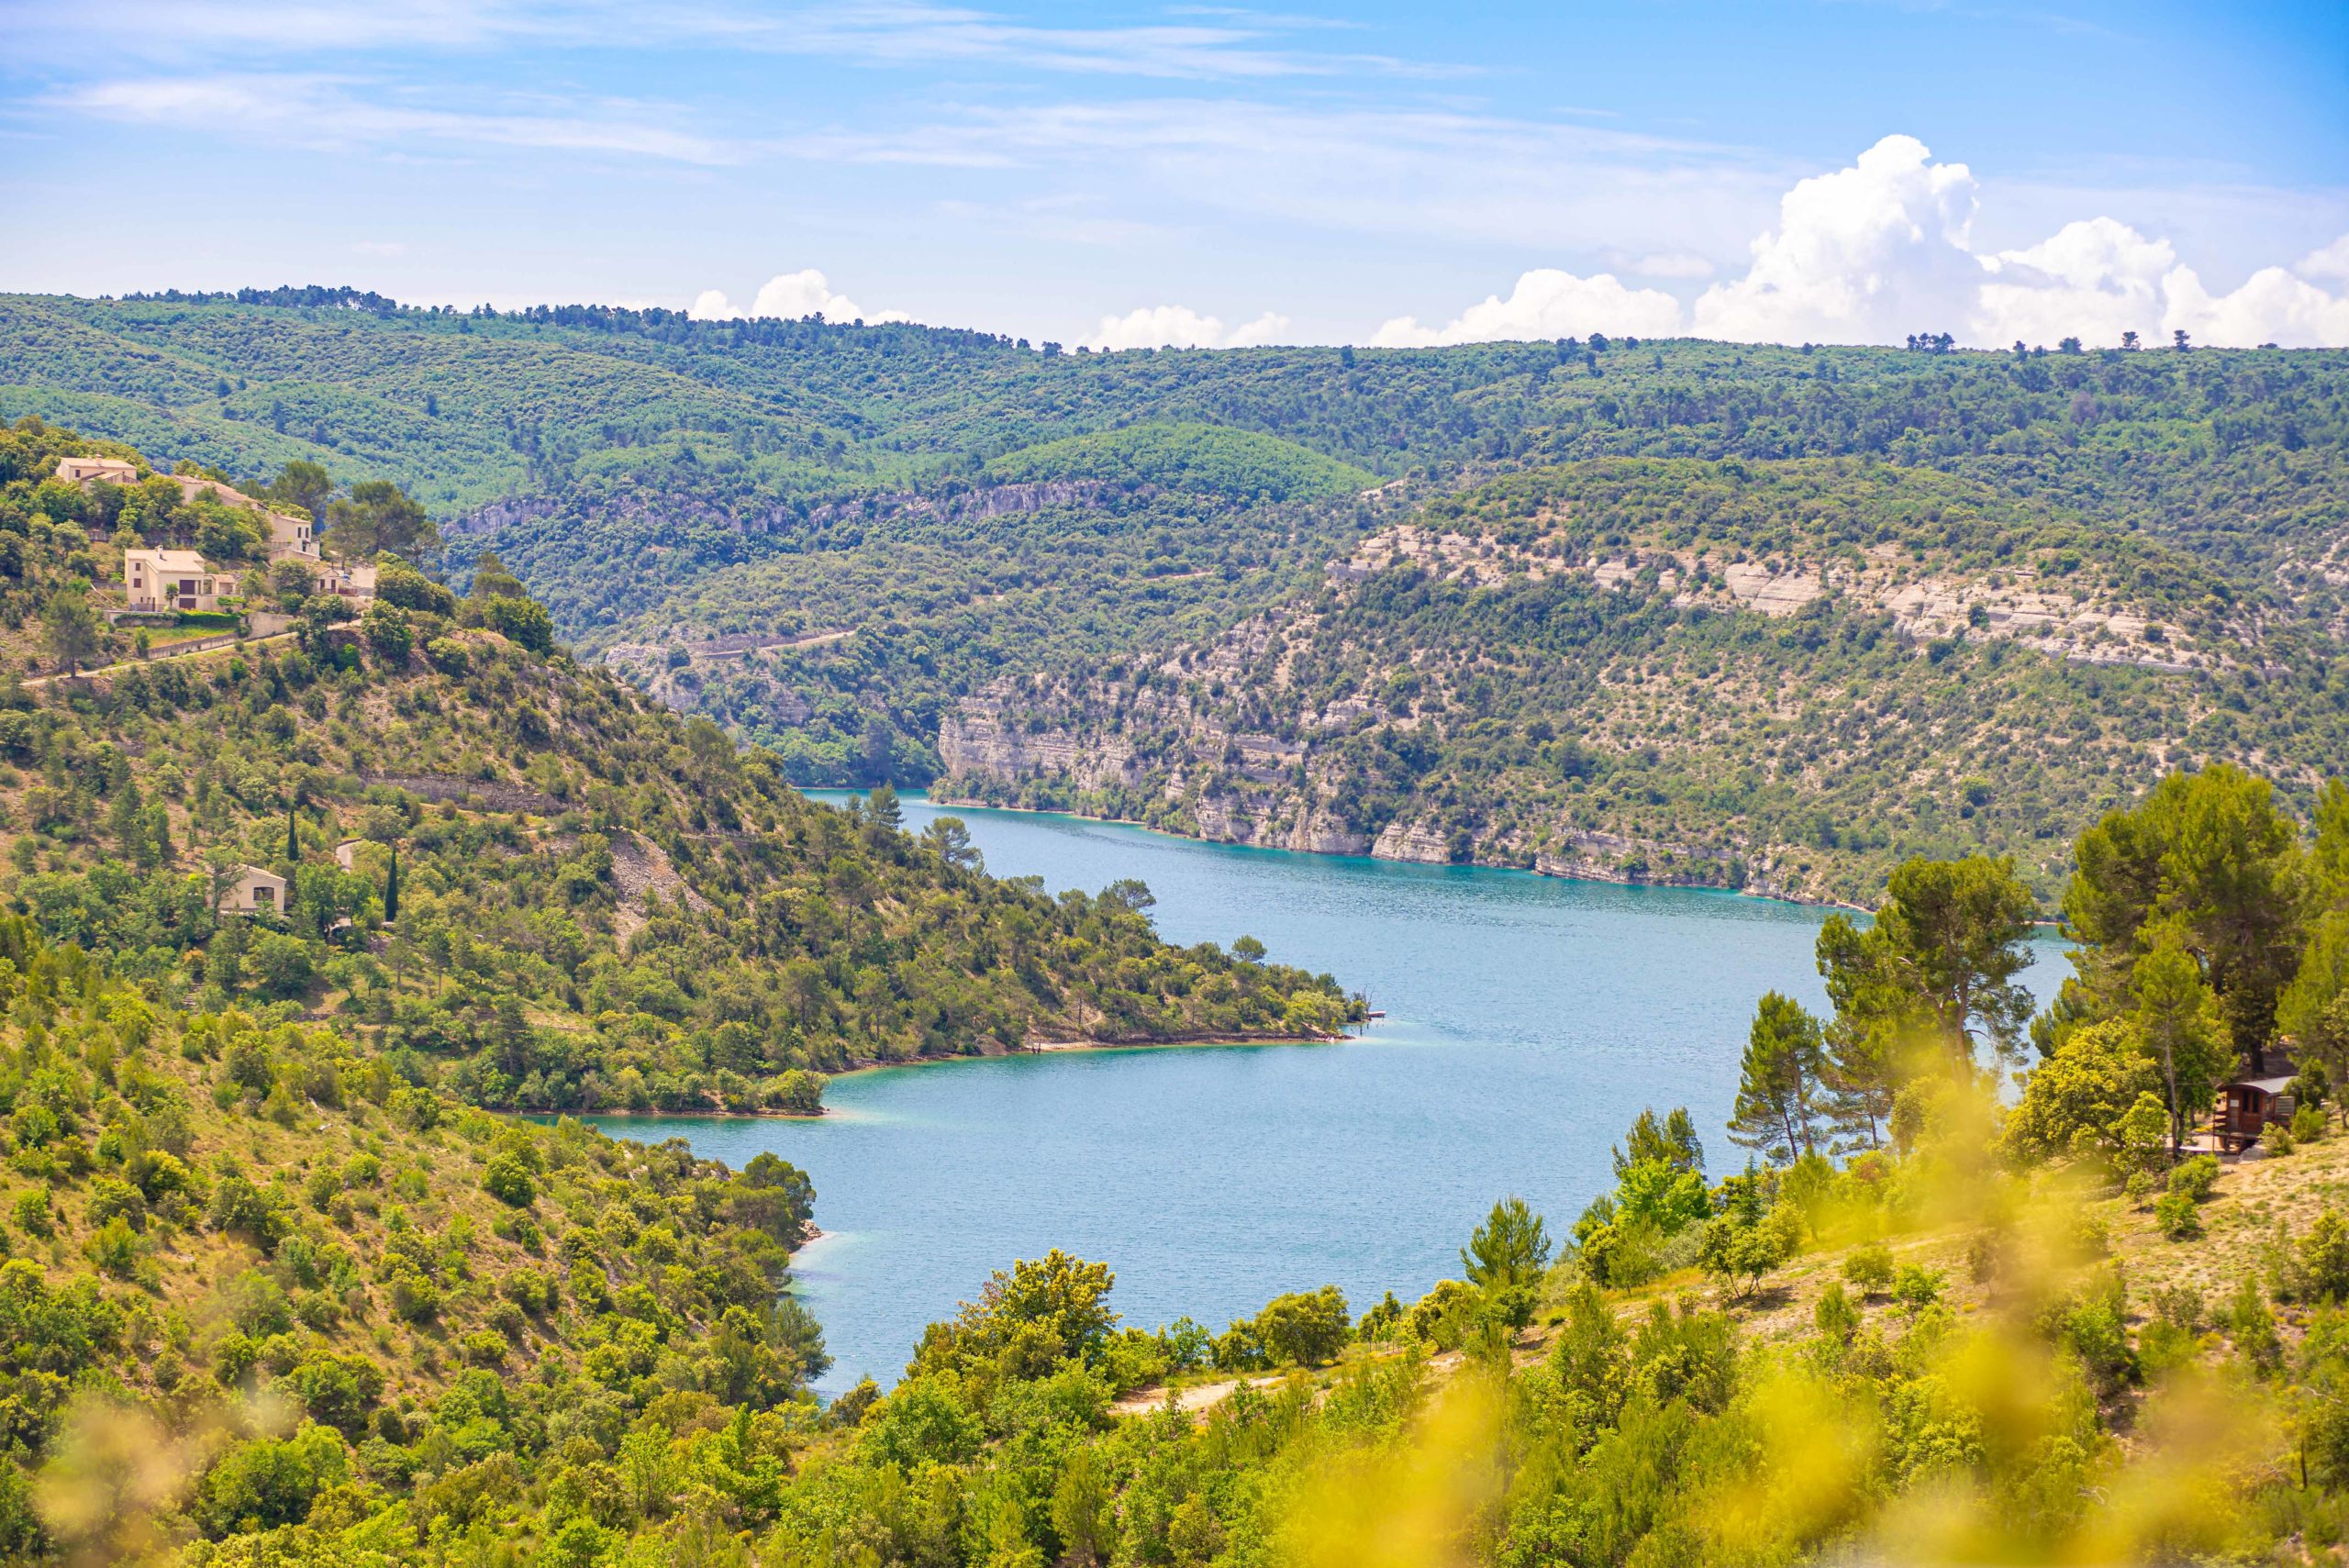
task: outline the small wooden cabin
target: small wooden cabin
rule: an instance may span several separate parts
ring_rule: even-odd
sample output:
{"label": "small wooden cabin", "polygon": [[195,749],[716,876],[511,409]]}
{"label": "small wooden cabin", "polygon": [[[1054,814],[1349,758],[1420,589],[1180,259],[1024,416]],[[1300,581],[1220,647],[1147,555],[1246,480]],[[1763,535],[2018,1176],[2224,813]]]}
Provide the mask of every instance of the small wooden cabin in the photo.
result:
{"label": "small wooden cabin", "polygon": [[2222,1150],[2238,1151],[2257,1140],[2270,1121],[2288,1122],[2296,1108],[2295,1097],[2289,1091],[2295,1076],[2288,1074],[2241,1078],[2219,1086],[2213,1115],[2213,1131]]}

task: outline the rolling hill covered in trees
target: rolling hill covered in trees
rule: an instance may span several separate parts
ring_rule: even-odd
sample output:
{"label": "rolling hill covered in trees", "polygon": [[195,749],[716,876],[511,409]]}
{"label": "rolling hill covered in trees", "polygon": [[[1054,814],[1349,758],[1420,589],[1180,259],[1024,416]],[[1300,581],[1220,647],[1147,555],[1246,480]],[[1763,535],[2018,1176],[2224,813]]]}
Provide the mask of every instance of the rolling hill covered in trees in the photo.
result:
{"label": "rolling hill covered in trees", "polygon": [[[344,1020],[392,1054],[406,1076],[492,1107],[807,1107],[817,1075],[863,1062],[1013,1050],[1037,1037],[1129,1039],[1330,1032],[1351,1010],[1332,980],[1159,941],[1130,891],[1061,895],[989,877],[954,826],[915,838],[898,828],[886,792],[855,813],[808,803],[769,753],[740,751],[710,723],[672,714],[554,646],[514,578],[481,571],[466,600],[386,558],[385,596],[355,621],[340,604],[305,602],[294,632],[209,653],[113,665],[80,682],[34,686],[12,671],[0,695],[0,804],[13,899],[46,937],[103,950],[173,1000]],[[0,435],[0,534],[17,552],[0,617],[36,628],[82,625],[119,584],[117,535],[95,541],[68,510],[94,499],[42,479],[79,438],[28,422]],[[262,920],[216,914],[217,893],[249,865],[287,879],[281,909]]]}
{"label": "rolling hill covered in trees", "polygon": [[[0,435],[0,1551],[14,1560],[324,1564],[1586,1565],[1871,1560],[2320,1561],[2349,1534],[2349,798],[2313,759],[2338,743],[2333,586],[2321,552],[2337,445],[2197,446],[2192,420],[2166,470],[2149,413],[2099,494],[2025,431],[2013,450],[1767,455],[1464,447],[1349,495],[1332,464],[1385,472],[1311,431],[1252,431],[1319,454],[1199,436],[1186,416],[1129,439],[1053,431],[1065,470],[815,502],[785,530],[853,580],[893,548],[865,535],[934,530],[935,559],[985,561],[994,518],[1033,531],[955,606],[1019,604],[999,669],[933,656],[942,749],[1026,748],[1019,788],[1125,748],[1230,809],[1631,811],[1774,833],[1824,800],[1835,832],[1995,848],[2109,783],[2110,810],[2068,851],[1903,862],[1881,917],[1821,933],[1831,1012],[1764,997],[1730,1130],[1751,1162],[1709,1158],[1685,1111],[1644,1114],[1617,1150],[1616,1180],[1569,1228],[1504,1197],[1417,1303],[1283,1294],[1220,1329],[1125,1323],[1110,1264],[1051,1251],[974,1283],[910,1347],[906,1377],[829,1403],[819,1329],[785,1292],[793,1253],[822,1212],[805,1175],[489,1112],[598,1105],[801,1107],[810,1075],[863,1056],[998,1048],[1036,1030],[1163,1037],[1322,1029],[1350,1016],[1335,983],[1214,950],[1159,942],[1131,884],[1052,898],[986,875],[941,827],[918,840],[893,822],[892,795],[841,813],[790,788],[791,762],[668,711],[559,645],[526,584],[488,560],[462,595],[390,556],[366,614],[284,590],[295,628],[211,653],[105,663],[113,554],[134,529],[204,526],[44,481],[85,441],[33,419]],[[421,321],[363,302],[152,307],[159,319],[380,335],[368,350],[440,334],[573,352],[531,336],[615,330],[592,318]],[[2040,1051],[2019,1100],[1985,1082],[2024,1053],[2031,892],[2059,863],[2078,978],[2027,1037]],[[2251,1058],[2298,1102],[2243,1163],[2176,1146],[2215,1085]],[[139,400],[188,350],[117,350],[106,390],[72,392],[115,430],[241,422]],[[1056,509],[1124,539],[1109,490],[1150,514],[1130,543],[1167,596],[1111,573],[1056,599],[1057,573],[1112,544],[1056,544]],[[732,627],[644,659],[651,681],[759,652]],[[1546,385],[1621,384],[1625,347],[1547,353]],[[281,911],[224,917],[217,895],[250,868],[283,875]],[[2148,409],[2199,372],[2196,356],[2084,373],[2144,378]],[[809,615],[800,656],[856,659],[865,631]],[[217,453],[228,473],[325,458],[328,442]],[[1286,493],[1232,507],[1213,484],[1286,464]],[[1981,395],[1994,367],[1883,359]],[[2127,492],[2176,485],[2167,517],[2128,527]],[[1200,477],[1177,484],[1097,476],[1119,462]],[[869,580],[875,596],[922,590],[920,573]]]}
{"label": "rolling hill covered in trees", "polygon": [[[250,1565],[876,1563],[931,1568],[1148,1563],[1180,1568],[1792,1562],[1887,1559],[2320,1563],[2349,1532],[2349,1229],[2337,1201],[2349,1164],[2335,1090],[2349,1040],[2349,792],[2332,786],[2313,835],[2296,831],[2255,777],[2221,768],[2170,779],[2094,829],[2065,902],[2079,955],[2020,1102],[2001,1102],[1978,1069],[2019,1055],[2029,895],[1994,861],[1909,862],[1891,880],[1884,919],[1821,931],[1832,1013],[1760,998],[1731,1137],[1758,1156],[1738,1169],[1680,1109],[1642,1112],[1615,1151],[1616,1181],[1568,1229],[1503,1197],[1460,1250],[1460,1271],[1413,1303],[1300,1289],[1223,1328],[1123,1321],[1112,1266],[1052,1250],[998,1270],[913,1344],[903,1379],[817,1401],[822,1332],[785,1287],[821,1195],[772,1155],[735,1171],[687,1152],[491,1116],[408,1075],[359,1019],[313,1019],[178,990],[132,949],[54,940],[21,914],[0,915],[0,1550],[16,1561]],[[2232,1073],[2234,1049],[2280,1030],[2302,1054],[2295,1110],[2241,1163],[2175,1149],[2171,1118]]]}
{"label": "rolling hill covered in trees", "polygon": [[[0,297],[0,412],[41,414],[249,475],[298,461],[395,479],[433,508],[458,563],[494,548],[575,643],[662,699],[770,748],[796,783],[913,784],[1115,811],[1203,833],[1855,896],[1900,852],[1983,844],[2021,854],[2045,892],[2072,831],[2166,761],[2230,756],[2270,768],[2288,790],[2341,762],[2332,666],[2349,569],[2347,357],[2329,350],[1939,350],[1589,339],[1422,350],[1301,349],[1069,353],[973,332],[806,321],[696,322],[672,312],[555,306],[506,314],[413,309],[344,290],[110,301]],[[1474,581],[1420,559],[1419,539],[1534,530],[1508,550],[1586,551],[1575,571]],[[1627,460],[1655,479],[1504,521],[1513,474],[1619,473]],[[1328,732],[1328,704],[1373,699],[1417,673],[1419,695]],[[1170,714],[1137,687],[1213,666],[1227,673]],[[1290,681],[1227,699],[1271,639]],[[1687,482],[1712,532],[1691,535],[1657,487]],[[1436,602],[1393,596],[1414,571]],[[1139,738],[1143,763],[1104,762]]]}

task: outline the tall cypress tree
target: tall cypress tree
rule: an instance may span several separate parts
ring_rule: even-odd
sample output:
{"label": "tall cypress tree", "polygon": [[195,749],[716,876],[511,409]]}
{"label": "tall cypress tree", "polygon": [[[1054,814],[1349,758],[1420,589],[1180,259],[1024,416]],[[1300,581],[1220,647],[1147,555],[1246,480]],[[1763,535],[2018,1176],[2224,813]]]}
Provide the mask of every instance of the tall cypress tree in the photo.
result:
{"label": "tall cypress tree", "polygon": [[286,849],[286,858],[291,862],[298,862],[300,853],[296,818],[297,799],[289,799],[288,809]]}
{"label": "tall cypress tree", "polygon": [[399,873],[396,843],[391,846],[391,860],[384,894],[384,919],[386,925],[395,923],[398,914],[399,892]]}

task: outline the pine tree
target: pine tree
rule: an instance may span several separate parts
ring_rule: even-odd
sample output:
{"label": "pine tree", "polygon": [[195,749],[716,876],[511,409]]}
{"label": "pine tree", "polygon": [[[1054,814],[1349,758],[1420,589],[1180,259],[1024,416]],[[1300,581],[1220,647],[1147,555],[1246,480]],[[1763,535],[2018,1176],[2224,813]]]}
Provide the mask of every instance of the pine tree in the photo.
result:
{"label": "pine tree", "polygon": [[118,842],[123,858],[134,863],[146,864],[150,845],[146,842],[144,801],[135,782],[126,777],[116,789],[108,817],[108,829]]}
{"label": "pine tree", "polygon": [[1881,1148],[1899,1083],[1900,1047],[1898,1028],[1888,1019],[1838,1017],[1825,1033],[1826,1054],[1820,1067],[1820,1084],[1825,1093],[1824,1109],[1840,1140],[1842,1149]]}
{"label": "pine tree", "polygon": [[1731,1140],[1782,1164],[1816,1151],[1813,1127],[1818,1112],[1819,1080],[1824,1053],[1821,1026],[1798,1003],[1775,991],[1765,995],[1757,1008],[1742,1064],[1742,1079],[1730,1128]]}
{"label": "pine tree", "polygon": [[2214,994],[2202,978],[2199,967],[2183,944],[2181,930],[2172,922],[2159,928],[2153,950],[2136,962],[2132,974],[2138,1001],[2133,1018],[2142,1037],[2164,1070],[2173,1155],[2179,1153],[2190,1122],[2210,1106],[2215,1085],[2223,1079],[2233,1059],[2227,1026]]}

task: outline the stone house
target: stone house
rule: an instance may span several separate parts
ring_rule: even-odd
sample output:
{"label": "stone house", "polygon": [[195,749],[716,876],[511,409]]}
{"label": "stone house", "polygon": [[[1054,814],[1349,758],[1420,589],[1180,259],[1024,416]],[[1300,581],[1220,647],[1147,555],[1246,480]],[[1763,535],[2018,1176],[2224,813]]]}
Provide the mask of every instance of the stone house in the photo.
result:
{"label": "stone house", "polygon": [[235,599],[239,589],[237,573],[215,569],[193,550],[149,549],[124,551],[126,606],[131,611],[150,612],[171,611],[206,612],[220,610],[222,599]]}
{"label": "stone house", "polygon": [[90,456],[62,456],[59,460],[54,477],[60,481],[85,488],[94,482],[103,481],[121,487],[138,484],[137,466],[127,460]]}
{"label": "stone house", "polygon": [[226,506],[263,514],[270,535],[263,550],[270,562],[295,557],[315,562],[320,558],[315,521],[269,510],[262,503],[219,481],[194,475],[168,475],[169,480],[180,489],[184,501],[192,501],[199,495],[208,495]]}
{"label": "stone house", "polygon": [[236,879],[223,888],[216,907],[220,914],[247,915],[282,912],[285,905],[286,879],[264,868],[247,864],[238,867]]}

